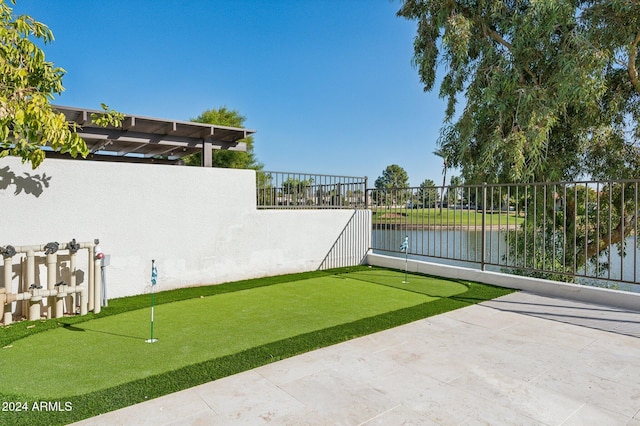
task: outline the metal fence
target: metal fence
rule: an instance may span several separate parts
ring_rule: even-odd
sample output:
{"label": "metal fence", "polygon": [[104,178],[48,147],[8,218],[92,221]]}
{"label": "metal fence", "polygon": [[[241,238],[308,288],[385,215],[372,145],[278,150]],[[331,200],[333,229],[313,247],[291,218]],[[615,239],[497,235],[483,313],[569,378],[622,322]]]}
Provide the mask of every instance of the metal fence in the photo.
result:
{"label": "metal fence", "polygon": [[366,194],[367,182],[367,177],[356,177],[286,172],[257,171],[257,206],[261,209],[281,208],[304,209],[315,209],[366,208],[367,204]]}
{"label": "metal fence", "polygon": [[638,203],[640,179],[601,182],[591,181],[509,185],[505,184],[393,189],[384,191],[373,189],[368,190],[372,213],[372,249],[405,255],[400,248],[405,237],[409,237],[408,256],[437,258],[447,262],[477,265],[482,270],[489,269],[556,280],[596,285],[640,292],[640,240],[638,236]]}
{"label": "metal fence", "polygon": [[319,266],[320,270],[332,269],[340,267],[360,265],[364,262],[367,253],[371,245],[370,236],[371,225],[369,220],[368,213],[365,209],[354,209],[349,219]]}

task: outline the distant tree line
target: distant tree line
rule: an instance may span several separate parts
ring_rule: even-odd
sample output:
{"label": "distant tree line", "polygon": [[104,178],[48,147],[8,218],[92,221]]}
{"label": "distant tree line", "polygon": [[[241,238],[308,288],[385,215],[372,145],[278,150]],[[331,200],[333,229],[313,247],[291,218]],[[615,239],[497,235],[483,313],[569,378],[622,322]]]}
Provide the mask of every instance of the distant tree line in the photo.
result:
{"label": "distant tree line", "polygon": [[[405,169],[395,163],[386,167],[381,174],[376,180],[374,185],[376,190],[372,194],[373,202],[379,205],[405,205],[411,208],[426,207],[434,207],[440,203],[438,195],[438,190],[434,181],[430,179],[426,179],[416,188],[410,188],[408,175]],[[452,176],[452,181],[457,178]]]}

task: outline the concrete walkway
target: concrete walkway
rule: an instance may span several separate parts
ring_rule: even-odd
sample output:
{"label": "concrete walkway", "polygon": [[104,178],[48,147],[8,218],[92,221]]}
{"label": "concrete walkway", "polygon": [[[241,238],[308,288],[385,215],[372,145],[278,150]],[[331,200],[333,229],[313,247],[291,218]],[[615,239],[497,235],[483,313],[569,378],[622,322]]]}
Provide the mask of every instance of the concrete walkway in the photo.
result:
{"label": "concrete walkway", "polygon": [[83,421],[81,425],[378,425],[625,425],[640,426],[640,313],[546,297],[520,292],[498,299],[433,317],[308,353]]}

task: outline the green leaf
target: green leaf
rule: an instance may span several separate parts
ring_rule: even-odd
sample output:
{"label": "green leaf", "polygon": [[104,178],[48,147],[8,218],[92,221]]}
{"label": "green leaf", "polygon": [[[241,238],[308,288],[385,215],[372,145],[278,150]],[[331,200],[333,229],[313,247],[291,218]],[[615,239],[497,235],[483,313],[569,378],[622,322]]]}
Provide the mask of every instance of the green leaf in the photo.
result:
{"label": "green leaf", "polygon": [[18,110],[14,115],[14,120],[17,125],[22,126],[24,123],[24,111],[20,110]]}

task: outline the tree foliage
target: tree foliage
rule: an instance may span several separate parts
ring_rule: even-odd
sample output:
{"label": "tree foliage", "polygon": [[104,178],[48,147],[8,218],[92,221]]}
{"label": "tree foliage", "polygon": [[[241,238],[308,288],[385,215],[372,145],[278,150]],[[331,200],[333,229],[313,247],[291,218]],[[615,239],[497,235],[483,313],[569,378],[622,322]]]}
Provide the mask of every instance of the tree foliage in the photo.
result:
{"label": "tree foliage", "polygon": [[[602,179],[640,178],[640,86],[638,72],[640,65],[640,1],[629,0],[404,0],[397,15],[417,21],[417,32],[414,42],[414,62],[426,92],[435,88],[437,71],[444,70],[439,94],[448,101],[438,150],[446,155],[449,167],[459,167],[466,183],[497,182],[541,182],[568,181],[583,177]],[[588,262],[598,268],[600,255],[616,246],[624,252],[624,243],[637,221],[637,210],[618,197],[615,185],[599,190],[600,196],[609,195],[610,203],[599,202],[597,212],[573,213],[571,205],[580,205],[588,192],[566,197],[567,212],[557,215],[554,201],[540,197],[519,202],[536,204],[529,212],[520,243],[532,244],[529,250],[549,271],[549,263],[560,262],[562,273],[571,272],[567,256]],[[607,226],[593,226],[579,223],[591,214],[600,215],[605,211],[607,219],[596,222]],[[574,248],[571,242],[558,246],[559,235],[570,237],[568,241],[582,241]]]}
{"label": "tree foliage", "polygon": [[432,207],[436,205],[437,201],[439,201],[438,191],[436,185],[434,181],[430,179],[425,179],[419,186],[417,193],[417,204],[423,207]]}
{"label": "tree foliage", "polygon": [[450,181],[450,185],[448,189],[446,198],[450,200],[449,203],[453,202],[453,205],[462,201],[464,196],[464,189],[461,187],[463,184],[462,178],[458,176],[451,176]]}
{"label": "tree foliage", "polygon": [[[245,142],[247,146],[246,152],[223,150],[213,150],[213,167],[262,170],[263,165],[257,161],[254,151],[254,144],[253,135],[239,141]],[[210,109],[205,111],[196,118],[190,120],[195,122],[225,126],[243,128],[246,118],[237,111],[228,109],[225,105],[223,107]],[[197,153],[185,158],[186,165],[201,165],[201,154]]]}
{"label": "tree foliage", "polygon": [[409,187],[408,180],[408,174],[403,168],[396,164],[393,164],[386,167],[383,171],[381,176],[376,179],[375,184],[376,189],[405,189]]}
{"label": "tree foliage", "polygon": [[408,174],[403,168],[396,164],[393,164],[386,167],[381,176],[378,177],[375,182],[375,188],[378,190],[374,192],[374,201],[381,203],[404,203],[410,196],[408,189],[409,185],[408,180]]}
{"label": "tree foliage", "polygon": [[[14,17],[12,8],[4,1],[0,0],[0,158],[9,155],[20,156],[24,162],[30,162],[34,169],[45,159],[45,152],[40,148],[45,145],[75,157],[79,155],[86,156],[88,152],[85,142],[77,135],[75,125],[68,123],[64,115],[53,108],[50,101],[63,92],[62,78],[65,73],[64,69],[55,67],[53,63],[46,61],[44,53],[34,42],[32,38],[46,44],[55,40],[52,31],[45,25],[26,15]],[[105,112],[94,118],[102,125],[119,125],[123,116],[103,105]]]}
{"label": "tree foliage", "polygon": [[[414,41],[414,61],[425,91],[431,91],[437,82],[436,74],[441,64],[446,72],[440,84],[440,96],[448,100],[444,124],[439,141],[441,150],[448,153],[449,167],[461,167],[465,182],[510,182],[568,180],[586,174],[600,178],[637,177],[640,164],[640,86],[638,80],[640,33],[640,2],[633,0],[404,0],[397,15],[417,21],[417,34]],[[466,102],[460,110],[456,103],[462,99]]]}
{"label": "tree foliage", "polygon": [[294,178],[289,178],[282,183],[282,190],[284,194],[302,194],[308,191],[311,187],[313,182],[313,178],[302,180]]}

